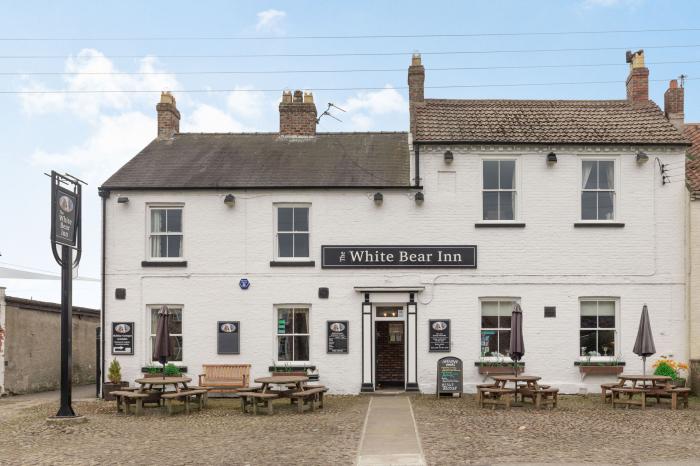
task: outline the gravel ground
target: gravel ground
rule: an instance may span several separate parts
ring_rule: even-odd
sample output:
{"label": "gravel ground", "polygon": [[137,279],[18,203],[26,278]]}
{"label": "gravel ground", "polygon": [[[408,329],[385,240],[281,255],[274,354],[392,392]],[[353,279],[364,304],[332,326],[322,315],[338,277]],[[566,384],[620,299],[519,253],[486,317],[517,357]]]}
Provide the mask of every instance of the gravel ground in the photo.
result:
{"label": "gravel ground", "polygon": [[479,409],[474,396],[466,395],[462,398],[440,399],[426,395],[412,398],[414,412],[426,459],[430,465],[461,464],[490,464],[504,462],[556,463],[573,462],[598,462],[620,464],[632,464],[644,461],[684,461],[700,459],[700,400],[691,397],[689,410],[672,411],[666,403],[661,406],[652,406],[646,410],[618,408],[614,410],[610,405],[602,405],[598,397],[562,396],[557,409],[546,411],[535,410],[529,407],[514,407],[511,411]]}
{"label": "gravel ground", "polygon": [[74,403],[75,411],[90,418],[87,423],[68,427],[47,425],[45,416],[55,414],[57,407],[56,403],[46,403],[22,410],[0,424],[0,465],[53,464],[60,465],[107,464],[167,464],[172,465],[195,464],[328,464],[341,465],[355,462],[369,397],[327,396],[324,401],[324,409],[299,415],[286,399],[275,402],[274,416],[241,414],[239,401],[232,399],[210,399],[208,409],[188,415],[179,414],[169,417],[154,409],[148,409],[144,417],[117,415],[114,402],[95,401]]}

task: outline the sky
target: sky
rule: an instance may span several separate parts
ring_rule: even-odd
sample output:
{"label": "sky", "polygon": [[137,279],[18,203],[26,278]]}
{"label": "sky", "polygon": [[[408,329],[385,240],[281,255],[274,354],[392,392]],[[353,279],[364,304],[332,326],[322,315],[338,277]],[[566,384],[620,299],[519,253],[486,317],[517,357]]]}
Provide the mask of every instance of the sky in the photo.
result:
{"label": "sky", "polygon": [[[43,174],[53,169],[79,177],[89,183],[84,189],[83,257],[74,287],[74,305],[100,307],[100,232],[100,204],[97,187],[155,137],[157,96],[162,89],[174,92],[182,115],[181,132],[278,131],[278,105],[282,89],[312,90],[320,113],[329,101],[346,111],[333,110],[339,121],[324,117],[318,131],[346,131],[407,130],[408,120],[406,73],[412,52],[421,52],[426,70],[426,97],[443,98],[583,99],[620,99],[625,97],[625,50],[644,48],[650,75],[650,97],[661,105],[668,80],[686,74],[686,121],[700,121],[700,31],[677,31],[700,27],[700,1],[609,0],[424,2],[338,1],[255,2],[249,1],[28,1],[3,3],[0,25],[0,194],[4,216],[0,230],[0,282],[9,295],[53,301],[60,301],[60,281],[3,278],[3,267],[58,276],[59,270],[50,251],[50,180]],[[32,91],[152,91],[97,94],[27,94]],[[463,35],[459,37],[346,37],[419,35]]]}

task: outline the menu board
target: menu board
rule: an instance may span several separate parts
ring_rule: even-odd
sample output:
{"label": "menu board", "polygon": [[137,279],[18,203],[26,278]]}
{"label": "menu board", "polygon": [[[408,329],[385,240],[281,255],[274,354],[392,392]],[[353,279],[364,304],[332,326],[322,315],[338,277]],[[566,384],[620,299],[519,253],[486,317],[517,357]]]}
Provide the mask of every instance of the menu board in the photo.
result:
{"label": "menu board", "polygon": [[112,322],[112,349],[111,351],[112,355],[134,355],[134,322]]}
{"label": "menu board", "polygon": [[218,328],[217,337],[217,354],[240,354],[240,321],[220,321],[216,323]]}
{"label": "menu board", "polygon": [[454,357],[444,357],[437,361],[437,394],[438,396],[443,393],[457,393],[461,394],[463,391],[463,365],[461,359]]}
{"label": "menu board", "polygon": [[429,320],[429,352],[450,352],[450,319],[437,319],[435,320]]}
{"label": "menu board", "polygon": [[327,321],[327,353],[336,354],[348,354],[348,321]]}

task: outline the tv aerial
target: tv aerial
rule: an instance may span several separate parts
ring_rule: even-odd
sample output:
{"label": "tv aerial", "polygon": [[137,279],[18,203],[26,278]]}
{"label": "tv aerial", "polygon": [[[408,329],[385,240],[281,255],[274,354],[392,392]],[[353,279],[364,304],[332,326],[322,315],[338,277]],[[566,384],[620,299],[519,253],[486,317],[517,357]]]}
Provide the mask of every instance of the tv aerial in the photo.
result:
{"label": "tv aerial", "polygon": [[337,106],[330,102],[329,101],[327,109],[323,112],[321,114],[316,120],[317,125],[319,123],[322,117],[327,116],[328,116],[340,122],[342,122],[342,121],[331,113],[331,109],[337,109],[343,112],[347,112],[345,110]]}

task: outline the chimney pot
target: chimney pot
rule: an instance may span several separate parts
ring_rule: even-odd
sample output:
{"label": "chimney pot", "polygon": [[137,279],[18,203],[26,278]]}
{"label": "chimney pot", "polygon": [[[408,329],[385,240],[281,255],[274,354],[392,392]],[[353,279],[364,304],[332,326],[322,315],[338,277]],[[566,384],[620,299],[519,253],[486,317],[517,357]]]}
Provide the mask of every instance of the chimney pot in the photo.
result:
{"label": "chimney pot", "polygon": [[157,115],[157,123],[158,139],[168,139],[179,133],[180,113],[176,106],[176,99],[169,91],[161,92],[160,102],[156,105]]}
{"label": "chimney pot", "polygon": [[285,90],[283,91],[282,102],[287,103],[291,103],[292,101],[292,94],[290,90]]}
{"label": "chimney pot", "polygon": [[312,92],[306,92],[304,93],[303,102],[306,103],[314,103],[313,96]]}
{"label": "chimney pot", "polygon": [[639,50],[633,53],[630,51],[626,51],[626,62],[630,64],[630,71],[626,82],[627,100],[634,104],[637,103],[646,103],[649,99],[648,83],[649,71],[644,65],[644,50]]}
{"label": "chimney pot", "polygon": [[303,101],[302,91],[300,90],[295,90],[293,96],[293,102],[296,103],[302,103]]}

